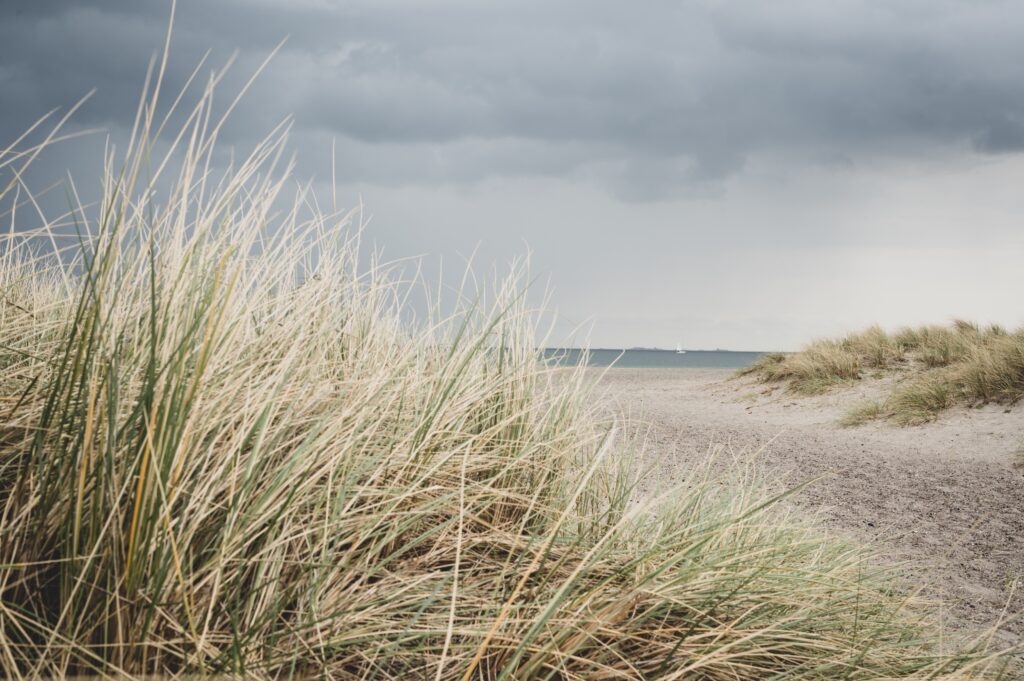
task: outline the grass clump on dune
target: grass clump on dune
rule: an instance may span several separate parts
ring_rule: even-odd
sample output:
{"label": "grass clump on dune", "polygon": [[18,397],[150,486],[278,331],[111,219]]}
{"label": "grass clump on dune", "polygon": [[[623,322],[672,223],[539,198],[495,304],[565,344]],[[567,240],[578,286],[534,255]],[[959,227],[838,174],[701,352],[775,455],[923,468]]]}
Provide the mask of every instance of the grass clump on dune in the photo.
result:
{"label": "grass clump on dune", "polygon": [[[272,137],[215,183],[208,169],[216,138],[207,91],[171,148],[177,167],[150,158],[158,125],[153,98],[144,106],[122,171],[110,162],[99,207],[72,211],[82,241],[61,257],[38,253],[38,241],[56,233],[59,220],[3,238],[0,266],[0,363],[3,367],[0,431],[0,669],[4,676],[242,672],[259,677],[324,674],[339,678],[658,678],[756,679],[995,678],[997,661],[977,654],[943,655],[933,631],[865,560],[862,552],[825,541],[747,488],[699,484],[635,504],[629,450],[591,398],[581,373],[547,368],[535,348],[535,327],[514,278],[450,315],[410,321],[409,287],[385,267],[363,269],[347,218],[322,213],[304,190],[280,213],[286,174],[274,168],[284,137]],[[11,185],[3,196],[8,205],[25,197]]]}
{"label": "grass clump on dune", "polygon": [[766,382],[786,382],[793,391],[805,395],[820,394],[837,385],[854,380],[860,376],[861,363],[858,357],[840,344],[833,341],[819,341],[810,345],[802,352],[793,354],[777,353],[768,353],[750,366],[740,370],[739,375],[754,375]]}
{"label": "grass clump on dune", "polygon": [[840,420],[840,425],[848,427],[860,425],[884,416],[885,412],[885,408],[883,404],[875,400],[866,400],[859,403],[849,410]]}
{"label": "grass clump on dune", "polygon": [[873,419],[886,418],[903,425],[914,425],[932,420],[940,413],[956,404],[1014,403],[1024,397],[1024,329],[1010,332],[997,325],[983,327],[957,319],[949,326],[928,326],[902,329],[891,335],[877,326],[839,340],[816,341],[800,352],[791,354],[775,353],[766,355],[753,365],[741,371],[741,375],[753,375],[765,382],[786,382],[790,389],[800,394],[818,394],[833,386],[861,379],[870,370],[893,373],[899,381],[885,402],[856,405],[842,420],[843,425],[856,425]]}
{"label": "grass clump on dune", "polygon": [[896,389],[888,399],[886,408],[878,415],[889,418],[900,425],[917,425],[934,419],[937,414],[953,405],[955,384],[948,373],[929,372]]}

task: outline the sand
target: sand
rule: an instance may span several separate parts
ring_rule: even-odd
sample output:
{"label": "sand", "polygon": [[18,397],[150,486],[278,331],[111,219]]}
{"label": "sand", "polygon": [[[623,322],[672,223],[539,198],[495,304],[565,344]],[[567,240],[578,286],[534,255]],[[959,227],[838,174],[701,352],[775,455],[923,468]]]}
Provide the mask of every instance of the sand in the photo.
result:
{"label": "sand", "polygon": [[1024,406],[953,409],[931,424],[907,428],[875,423],[844,429],[835,422],[853,402],[885,392],[882,381],[869,381],[816,398],[797,397],[746,379],[731,379],[732,371],[716,369],[611,369],[604,375],[601,391],[612,407],[642,419],[651,426],[650,454],[662,479],[681,478],[694,458],[707,457],[710,444],[725,445],[738,452],[762,451],[758,456],[767,478],[789,485],[821,477],[793,498],[793,503],[816,514],[828,531],[872,544],[882,560],[896,562],[903,579],[923,596],[941,602],[944,622],[952,629],[969,635],[998,624],[995,637],[1006,645],[1024,641],[1024,621],[1003,621],[1008,615],[1024,613],[1024,475],[1019,467],[1024,443]]}

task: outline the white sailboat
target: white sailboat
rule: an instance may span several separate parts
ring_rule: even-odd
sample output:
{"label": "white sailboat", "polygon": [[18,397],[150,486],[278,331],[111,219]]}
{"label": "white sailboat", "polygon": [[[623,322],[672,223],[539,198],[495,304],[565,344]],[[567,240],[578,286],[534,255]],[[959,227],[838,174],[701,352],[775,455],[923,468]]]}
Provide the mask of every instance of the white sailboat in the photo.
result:
{"label": "white sailboat", "polygon": [[682,348],[681,344],[677,343],[676,353],[679,354],[685,354],[686,352],[687,351]]}

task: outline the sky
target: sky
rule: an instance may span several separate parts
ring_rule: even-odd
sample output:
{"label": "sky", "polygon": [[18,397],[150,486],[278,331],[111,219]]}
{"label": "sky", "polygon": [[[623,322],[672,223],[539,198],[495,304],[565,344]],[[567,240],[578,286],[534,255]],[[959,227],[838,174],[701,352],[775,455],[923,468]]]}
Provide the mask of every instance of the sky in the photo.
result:
{"label": "sky", "polygon": [[[667,347],[795,350],[809,340],[877,324],[890,327],[963,318],[1017,327],[1024,316],[1024,4],[1008,0],[774,0],[770,2],[711,0],[523,0],[496,3],[477,0],[178,0],[167,84],[180,87],[206,51],[211,69],[238,53],[224,89],[238,89],[282,40],[286,43],[249,91],[224,140],[242,153],[288,115],[293,119],[290,147],[298,156],[297,173],[329,196],[333,145],[338,201],[352,206],[362,201],[372,219],[365,238],[391,258],[419,257],[457,270],[469,256],[484,270],[530,253],[532,275],[547,288],[559,319],[553,342],[587,342],[596,347]],[[36,175],[72,173],[80,187],[98,174],[103,141],[122,139],[132,121],[149,60],[163,45],[171,3],[153,0],[0,0],[0,140],[5,144],[53,106],[66,108],[95,87],[96,93],[75,116],[73,127],[104,131],[44,156]]]}

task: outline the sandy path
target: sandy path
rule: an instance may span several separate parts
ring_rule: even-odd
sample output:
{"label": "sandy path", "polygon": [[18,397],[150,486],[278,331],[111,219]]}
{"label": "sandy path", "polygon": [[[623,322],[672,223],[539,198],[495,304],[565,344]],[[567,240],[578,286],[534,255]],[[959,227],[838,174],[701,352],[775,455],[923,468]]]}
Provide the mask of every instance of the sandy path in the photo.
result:
{"label": "sandy path", "polygon": [[[866,384],[818,398],[798,398],[746,380],[728,380],[732,372],[714,369],[612,369],[604,376],[602,391],[618,408],[640,416],[653,427],[651,444],[663,476],[679,477],[688,460],[705,455],[711,442],[727,443],[736,450],[754,451],[768,444],[760,459],[768,472],[795,483],[825,476],[797,496],[796,503],[819,513],[827,527],[844,535],[874,542],[882,555],[905,564],[906,579],[924,587],[923,594],[943,599],[947,624],[961,630],[997,623],[1003,611],[1024,613],[1024,474],[1016,467],[1024,441],[1024,404],[1007,411],[1000,407],[955,410],[933,424],[908,429],[876,424],[852,428],[837,427],[836,420],[851,403],[885,386]],[[1008,644],[1024,638],[1024,621],[1002,624],[998,637]]]}

